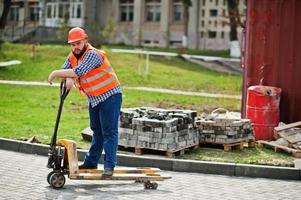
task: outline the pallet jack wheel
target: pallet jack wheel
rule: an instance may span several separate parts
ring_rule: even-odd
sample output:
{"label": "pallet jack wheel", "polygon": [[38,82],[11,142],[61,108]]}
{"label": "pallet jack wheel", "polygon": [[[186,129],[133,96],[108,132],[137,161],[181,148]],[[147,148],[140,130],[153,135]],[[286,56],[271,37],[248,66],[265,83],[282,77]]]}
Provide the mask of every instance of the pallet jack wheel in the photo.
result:
{"label": "pallet jack wheel", "polygon": [[152,183],[151,184],[151,185],[152,188],[150,188],[156,190],[158,187],[158,183],[154,182]]}
{"label": "pallet jack wheel", "polygon": [[50,179],[51,175],[55,173],[55,171],[51,171],[47,176],[47,181],[50,185]]}
{"label": "pallet jack wheel", "polygon": [[155,182],[146,181],[145,183],[144,181],[144,188],[147,189],[151,189],[156,190],[158,186],[159,185]]}
{"label": "pallet jack wheel", "polygon": [[56,189],[59,189],[63,187],[65,183],[65,178],[63,173],[59,172],[54,172],[54,173],[50,175],[49,181],[51,186]]}

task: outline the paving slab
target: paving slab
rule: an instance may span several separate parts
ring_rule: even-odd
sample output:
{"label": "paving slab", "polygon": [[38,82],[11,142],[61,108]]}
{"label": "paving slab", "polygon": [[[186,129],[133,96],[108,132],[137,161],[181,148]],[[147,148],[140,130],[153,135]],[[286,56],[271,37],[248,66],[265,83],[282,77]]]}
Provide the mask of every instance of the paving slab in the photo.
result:
{"label": "paving slab", "polygon": [[[296,180],[301,180],[301,170],[297,168],[287,167],[279,167],[259,165],[238,164],[234,163],[225,163],[205,161],[188,160],[178,159],[173,159],[160,156],[152,155],[135,155],[132,153],[124,154],[126,153],[118,153],[117,156],[118,164],[124,166],[133,167],[137,166],[144,167],[155,167],[164,170],[183,172],[190,172],[221,175],[236,176],[256,177],[267,178],[279,179]],[[5,150],[14,151],[22,153],[36,154],[38,155],[47,156],[49,148],[49,146],[44,144],[38,144],[4,138],[0,138],[0,149]],[[78,158],[80,161],[84,160],[87,150],[78,149]],[[103,163],[103,155],[99,163]]]}
{"label": "paving slab", "polygon": [[[0,199],[82,199],[115,199],[126,200],[169,199],[180,200],[187,199],[191,200],[198,199],[254,199],[258,200],[263,199],[301,199],[300,193],[301,185],[299,181],[293,181],[257,178],[251,178],[193,173],[180,172],[162,171],[161,174],[173,176],[171,179],[160,182],[157,190],[144,190],[143,185],[132,181],[85,181],[71,180],[67,179],[63,189],[57,190],[50,187],[46,180],[46,176],[51,171],[46,167],[47,157],[34,154],[28,154],[4,150],[0,150]],[[99,164],[99,169],[103,166]]]}

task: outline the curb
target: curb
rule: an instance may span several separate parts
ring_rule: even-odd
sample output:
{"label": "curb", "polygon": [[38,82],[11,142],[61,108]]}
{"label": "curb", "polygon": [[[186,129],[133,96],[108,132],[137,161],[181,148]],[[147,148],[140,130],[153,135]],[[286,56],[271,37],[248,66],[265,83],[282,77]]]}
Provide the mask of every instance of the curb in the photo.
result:
{"label": "curb", "polygon": [[[155,167],[164,170],[182,172],[189,172],[222,175],[244,177],[255,177],[276,179],[295,180],[301,180],[301,170],[296,168],[252,165],[245,164],[225,163],[215,162],[199,161],[178,159],[160,158],[156,158],[144,156],[130,155],[123,154],[117,153],[118,165],[132,167]],[[49,145],[39,144],[35,144],[27,142],[3,138],[0,138],[0,149],[18,152],[22,153],[35,154],[45,156],[49,155],[48,154]],[[84,158],[87,150],[78,149],[78,158],[81,162]],[[103,163],[102,159],[99,163]]]}

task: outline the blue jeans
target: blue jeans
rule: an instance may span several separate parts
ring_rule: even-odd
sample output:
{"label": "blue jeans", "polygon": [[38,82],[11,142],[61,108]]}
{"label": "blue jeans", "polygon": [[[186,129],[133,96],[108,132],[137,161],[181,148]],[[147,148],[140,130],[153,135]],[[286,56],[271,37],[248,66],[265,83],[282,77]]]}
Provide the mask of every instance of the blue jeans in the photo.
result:
{"label": "blue jeans", "polygon": [[117,162],[117,158],[116,153],[117,155],[118,141],[118,124],[120,112],[122,101],[122,94],[118,93],[118,94],[113,95],[93,108],[89,104],[90,126],[93,132],[92,143],[88,153],[86,154],[85,161],[86,162],[93,165],[97,165],[101,156],[103,149],[105,153],[104,162],[104,169],[114,169]]}

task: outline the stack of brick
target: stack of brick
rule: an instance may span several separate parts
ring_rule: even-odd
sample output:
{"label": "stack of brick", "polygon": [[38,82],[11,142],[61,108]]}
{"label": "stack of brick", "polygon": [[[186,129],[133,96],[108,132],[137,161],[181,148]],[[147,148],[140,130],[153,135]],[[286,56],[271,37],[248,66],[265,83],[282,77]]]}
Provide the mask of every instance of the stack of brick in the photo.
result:
{"label": "stack of brick", "polygon": [[127,147],[135,147],[145,149],[150,149],[168,151],[174,151],[199,144],[199,135],[197,129],[194,125],[194,120],[198,112],[187,110],[168,110],[142,107],[140,108],[134,108],[122,109],[120,117],[119,140],[119,145]]}
{"label": "stack of brick", "polygon": [[213,114],[203,117],[196,119],[196,125],[199,131],[200,143],[226,144],[236,143],[254,140],[253,131],[251,123],[249,119],[241,119],[239,113],[228,112],[224,114]]}

